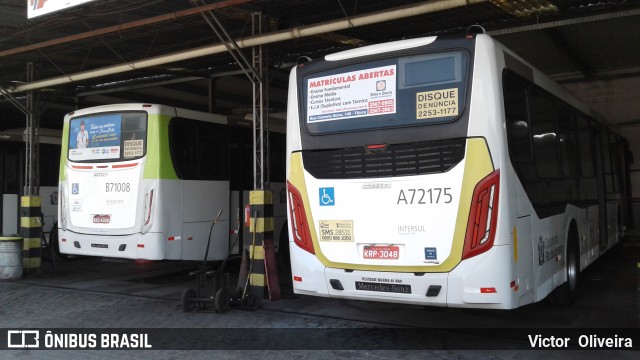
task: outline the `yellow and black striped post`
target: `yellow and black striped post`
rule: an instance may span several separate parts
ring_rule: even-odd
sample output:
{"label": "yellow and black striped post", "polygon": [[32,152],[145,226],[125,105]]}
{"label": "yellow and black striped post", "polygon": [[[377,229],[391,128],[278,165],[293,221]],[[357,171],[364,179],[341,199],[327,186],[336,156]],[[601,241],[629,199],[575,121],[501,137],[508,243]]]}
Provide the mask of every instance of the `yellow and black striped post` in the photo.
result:
{"label": "yellow and black striped post", "polygon": [[41,198],[38,196],[21,196],[21,202],[20,213],[21,217],[20,222],[20,235],[24,238],[23,249],[23,269],[25,274],[40,274],[41,266],[41,257],[42,253],[41,246],[41,234],[42,230],[41,221]]}
{"label": "yellow and black striped post", "polygon": [[273,217],[273,207],[272,192],[268,190],[254,190],[250,192],[250,201],[251,217],[250,230],[252,238],[252,243],[249,247],[249,253],[251,262],[249,280],[249,292],[254,308],[259,307],[264,296],[266,282],[264,257],[265,259],[264,244],[264,239],[273,239],[273,230],[274,226]]}

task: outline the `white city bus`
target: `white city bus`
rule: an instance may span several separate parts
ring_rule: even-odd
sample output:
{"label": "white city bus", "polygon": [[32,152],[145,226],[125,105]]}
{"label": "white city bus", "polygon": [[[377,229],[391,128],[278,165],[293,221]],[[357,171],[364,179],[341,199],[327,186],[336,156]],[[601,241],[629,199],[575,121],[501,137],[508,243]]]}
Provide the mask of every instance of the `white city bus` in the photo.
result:
{"label": "white city bus", "polygon": [[629,194],[625,173],[628,144],[622,138],[608,131],[588,109],[537,70],[486,34],[456,38],[430,37],[398,41],[339,52],[295,67],[290,74],[287,132],[287,186],[291,267],[295,294],[441,306],[510,309],[541,300],[558,288],[553,297],[563,301],[574,297],[579,272],[621,240]]}
{"label": "white city bus", "polygon": [[[253,140],[251,122],[231,119],[225,116],[160,105],[144,104],[119,104],[89,108],[68,113],[64,120],[60,169],[59,236],[60,252],[64,254],[151,260],[203,260],[210,236],[209,260],[222,260],[230,253],[240,253],[243,234],[242,208],[249,203],[248,191],[253,188]],[[272,156],[272,191],[282,191],[282,202],[274,201],[275,241],[285,226],[284,179],[284,161],[281,156]],[[272,131],[270,136],[273,152],[284,151],[284,133]],[[212,224],[221,210],[220,218],[212,229]]]}

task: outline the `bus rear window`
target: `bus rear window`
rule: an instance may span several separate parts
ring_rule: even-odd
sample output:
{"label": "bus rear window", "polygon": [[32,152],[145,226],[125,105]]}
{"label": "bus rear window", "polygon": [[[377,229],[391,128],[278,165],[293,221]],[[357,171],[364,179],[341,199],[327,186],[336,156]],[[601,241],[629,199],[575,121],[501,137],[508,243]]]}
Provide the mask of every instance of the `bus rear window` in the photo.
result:
{"label": "bus rear window", "polygon": [[68,159],[72,161],[81,162],[106,162],[131,160],[143,157],[146,153],[147,113],[143,112],[125,112],[123,113],[114,113],[96,114],[70,119],[69,130]]}
{"label": "bus rear window", "polygon": [[468,63],[467,52],[459,51],[444,52],[415,55],[374,61],[339,67],[308,74],[303,78],[302,109],[302,119],[308,132],[314,134],[430,124],[453,121],[463,114]]}

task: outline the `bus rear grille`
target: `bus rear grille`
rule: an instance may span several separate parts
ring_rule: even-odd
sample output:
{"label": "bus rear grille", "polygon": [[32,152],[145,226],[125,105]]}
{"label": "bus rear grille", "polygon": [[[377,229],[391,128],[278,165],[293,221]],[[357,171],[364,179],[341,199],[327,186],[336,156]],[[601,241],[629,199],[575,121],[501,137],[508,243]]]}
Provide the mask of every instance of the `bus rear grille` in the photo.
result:
{"label": "bus rear grille", "polygon": [[320,179],[345,179],[404,176],[413,175],[420,175],[447,172],[464,158],[466,138],[424,142],[390,145],[382,151],[369,151],[364,147],[323,150],[307,150],[302,153],[305,169],[314,177]]}

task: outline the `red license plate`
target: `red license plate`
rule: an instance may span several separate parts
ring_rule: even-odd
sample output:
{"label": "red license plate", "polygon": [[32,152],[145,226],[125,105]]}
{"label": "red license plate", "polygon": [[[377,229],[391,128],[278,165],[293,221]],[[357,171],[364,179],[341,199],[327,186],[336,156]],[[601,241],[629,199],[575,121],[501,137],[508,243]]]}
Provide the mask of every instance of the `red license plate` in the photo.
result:
{"label": "red license plate", "polygon": [[387,259],[394,260],[399,258],[399,246],[379,246],[364,246],[363,255],[364,259]]}

